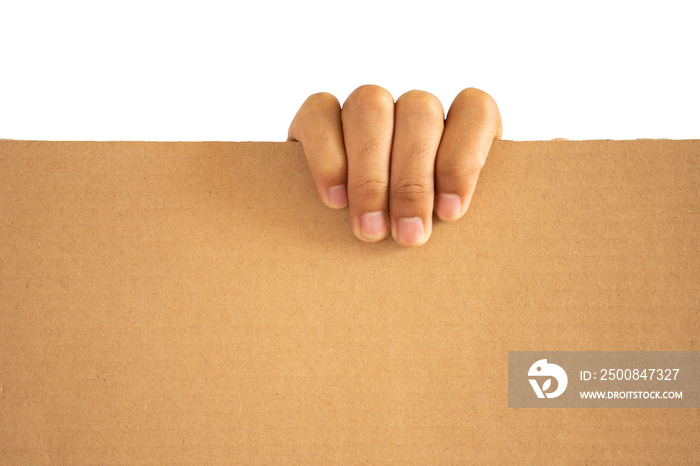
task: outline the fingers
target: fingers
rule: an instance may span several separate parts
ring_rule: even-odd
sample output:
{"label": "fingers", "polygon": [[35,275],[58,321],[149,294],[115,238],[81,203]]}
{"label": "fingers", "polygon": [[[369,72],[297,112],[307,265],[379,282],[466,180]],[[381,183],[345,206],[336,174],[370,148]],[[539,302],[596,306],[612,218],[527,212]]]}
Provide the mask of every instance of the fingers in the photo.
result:
{"label": "fingers", "polygon": [[348,204],[347,183],[347,165],[340,114],[341,110],[338,100],[330,93],[321,92],[308,97],[295,116],[290,126],[287,141],[300,141],[321,199],[327,206],[334,208],[343,208]]}
{"label": "fingers", "polygon": [[404,94],[397,99],[395,107],[395,120],[394,139],[391,157],[390,186],[390,212],[392,237],[402,246],[419,246],[427,241],[432,231],[432,217],[434,201],[434,171],[436,154],[442,137],[444,125],[444,110],[438,98],[431,94],[423,91],[413,90]]}
{"label": "fingers", "polygon": [[390,232],[398,243],[404,246],[418,246],[426,242],[431,235],[433,209],[442,220],[455,220],[464,215],[471,201],[478,177],[494,140],[502,138],[503,129],[499,110],[494,100],[486,93],[474,88],[463,89],[453,101],[446,119],[440,101],[430,93],[414,90],[403,94],[396,102],[388,91],[376,85],[363,85],[349,95],[342,107],[333,95],[322,92],[309,97],[296,114],[289,128],[288,139],[301,142],[321,199],[328,207],[339,208],[349,206],[352,229],[356,236],[366,242],[382,241]]}
{"label": "fingers", "polygon": [[394,125],[394,101],[392,95],[386,90],[378,86],[366,85],[359,87],[349,95],[342,107],[341,118],[348,165],[347,181],[351,224],[354,234],[363,241],[374,242],[384,239],[389,233],[389,168]]}
{"label": "fingers", "polygon": [[455,220],[463,216],[470,204],[480,171],[484,164],[493,140],[501,138],[503,130],[500,113],[495,102],[486,92],[473,88],[467,88],[458,94],[450,107],[445,124],[444,133],[437,153],[436,166],[436,194],[435,211],[441,220]]}

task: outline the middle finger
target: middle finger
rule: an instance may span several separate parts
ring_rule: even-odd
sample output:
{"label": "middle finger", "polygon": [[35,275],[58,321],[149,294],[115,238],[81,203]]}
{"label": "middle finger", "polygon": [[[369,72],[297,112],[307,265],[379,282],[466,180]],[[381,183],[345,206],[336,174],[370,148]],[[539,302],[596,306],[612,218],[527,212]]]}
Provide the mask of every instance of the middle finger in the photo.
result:
{"label": "middle finger", "polygon": [[384,239],[389,233],[388,197],[390,160],[394,119],[394,99],[388,91],[376,85],[363,85],[352,92],[346,100],[341,111],[343,134],[348,164],[348,202],[353,232],[360,239],[369,242],[375,242]]}
{"label": "middle finger", "polygon": [[444,126],[444,110],[438,98],[428,92],[412,90],[399,97],[396,102],[395,113],[394,144],[391,157],[390,192],[391,225],[392,235],[398,243],[404,246],[419,246],[427,241],[432,231],[432,217],[434,201],[434,175],[436,155],[442,137]]}

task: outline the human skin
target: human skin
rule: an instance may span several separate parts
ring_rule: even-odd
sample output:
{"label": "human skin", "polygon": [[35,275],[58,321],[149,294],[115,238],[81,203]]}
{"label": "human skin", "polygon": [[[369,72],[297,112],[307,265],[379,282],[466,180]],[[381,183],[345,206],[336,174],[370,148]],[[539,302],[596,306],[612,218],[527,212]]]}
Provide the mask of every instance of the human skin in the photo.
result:
{"label": "human skin", "polygon": [[337,98],[326,91],[313,94],[304,101],[290,124],[287,141],[300,141],[322,202],[330,208],[349,208],[352,231],[360,240],[371,243],[383,240],[390,234],[401,246],[414,247],[424,244],[431,236],[434,213],[442,221],[457,221],[466,213],[493,140],[502,138],[503,126],[498,106],[490,94],[475,88],[465,88],[454,98],[446,117],[440,100],[431,93],[418,90],[408,91],[395,100],[389,91],[377,85],[363,85],[354,90],[341,106]]}

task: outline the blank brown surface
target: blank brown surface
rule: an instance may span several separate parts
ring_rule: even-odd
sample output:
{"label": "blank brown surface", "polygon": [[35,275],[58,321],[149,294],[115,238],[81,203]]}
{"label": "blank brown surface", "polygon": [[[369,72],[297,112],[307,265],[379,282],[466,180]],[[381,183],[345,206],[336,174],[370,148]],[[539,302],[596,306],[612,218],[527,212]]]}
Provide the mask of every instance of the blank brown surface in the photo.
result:
{"label": "blank brown surface", "polygon": [[431,240],[418,249],[403,249],[390,240],[369,246],[351,234],[347,210],[331,211],[319,202],[299,143],[42,142],[4,140],[0,142],[0,457],[2,464],[117,463],[325,463],[572,462],[611,461],[691,463],[699,462],[700,416],[697,409],[513,409],[507,408],[507,352],[518,350],[698,350],[700,290],[700,140],[495,142],[466,217],[455,223],[436,222]]}

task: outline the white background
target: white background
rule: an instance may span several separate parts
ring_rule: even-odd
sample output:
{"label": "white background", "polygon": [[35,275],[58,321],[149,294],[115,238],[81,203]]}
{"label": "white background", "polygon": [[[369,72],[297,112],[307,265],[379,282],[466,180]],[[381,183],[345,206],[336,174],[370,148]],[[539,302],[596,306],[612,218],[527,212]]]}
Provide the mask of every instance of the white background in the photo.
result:
{"label": "white background", "polygon": [[0,0],[0,138],[61,140],[284,141],[293,115],[307,96],[318,91],[332,92],[341,102],[360,84],[377,84],[389,90],[395,99],[410,89],[428,90],[441,99],[446,113],[458,91],[476,86],[494,96],[504,121],[504,140],[534,140],[561,137],[572,139],[700,138],[700,27],[696,1],[679,2],[553,1],[407,2],[357,1],[222,1],[162,2],[136,1],[44,2]]}

